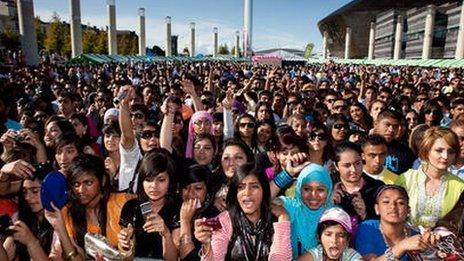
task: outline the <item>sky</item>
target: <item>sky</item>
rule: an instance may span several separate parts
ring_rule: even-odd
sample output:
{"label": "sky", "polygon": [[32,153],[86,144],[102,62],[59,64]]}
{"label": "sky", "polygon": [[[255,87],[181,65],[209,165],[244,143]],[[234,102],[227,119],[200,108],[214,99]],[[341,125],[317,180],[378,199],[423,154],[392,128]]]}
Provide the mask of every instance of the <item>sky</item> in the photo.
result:
{"label": "sky", "polygon": [[[164,18],[171,15],[172,21],[172,35],[178,35],[178,51],[182,52],[183,48],[189,46],[190,38],[189,22],[196,22],[196,53],[211,54],[213,50],[213,27],[218,27],[218,44],[227,44],[231,49],[235,42],[235,32],[243,27],[243,0],[116,0],[116,21],[118,30],[127,30],[138,31],[138,8],[143,7],[146,11],[146,41],[148,48],[157,45],[164,49],[166,32]],[[317,22],[352,0],[253,0],[253,51],[271,48],[294,48],[304,50],[307,43],[314,43],[315,47],[314,52],[320,51],[322,46],[322,36],[317,26]],[[108,24],[106,0],[81,0],[81,20],[83,24],[104,28]],[[47,23],[51,18],[55,11],[62,20],[69,22],[69,0],[34,0],[34,13]]]}

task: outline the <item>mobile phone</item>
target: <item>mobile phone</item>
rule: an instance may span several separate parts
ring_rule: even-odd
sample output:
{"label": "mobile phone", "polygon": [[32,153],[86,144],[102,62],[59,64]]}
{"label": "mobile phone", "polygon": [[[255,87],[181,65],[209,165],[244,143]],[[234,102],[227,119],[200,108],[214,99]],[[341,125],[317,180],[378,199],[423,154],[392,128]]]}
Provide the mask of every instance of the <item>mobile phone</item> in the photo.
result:
{"label": "mobile phone", "polygon": [[145,220],[146,221],[148,217],[152,212],[152,208],[151,203],[147,201],[147,202],[140,204],[140,208],[143,216]]}
{"label": "mobile phone", "polygon": [[218,218],[219,217],[213,217],[215,218],[210,218],[205,220],[202,224],[206,226],[211,227],[213,230],[214,231],[222,228],[222,226]]}

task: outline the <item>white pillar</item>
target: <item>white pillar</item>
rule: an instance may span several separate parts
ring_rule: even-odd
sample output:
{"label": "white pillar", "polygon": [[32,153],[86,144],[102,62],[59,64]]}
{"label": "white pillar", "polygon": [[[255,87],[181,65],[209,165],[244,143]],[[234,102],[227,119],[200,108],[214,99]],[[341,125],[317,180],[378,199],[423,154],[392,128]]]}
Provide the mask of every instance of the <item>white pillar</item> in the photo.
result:
{"label": "white pillar", "polygon": [[252,55],[252,14],[253,0],[244,0],[244,33],[245,31],[244,40],[244,44],[245,42],[244,49],[244,56],[247,57]]}
{"label": "white pillar", "polygon": [[140,8],[138,9],[139,17],[139,39],[138,43],[139,49],[139,55],[143,56],[144,55],[146,54],[146,41],[145,22],[145,8]]}
{"label": "white pillar", "polygon": [[240,32],[238,31],[236,31],[235,36],[235,54],[234,52],[235,57],[240,57],[240,51],[239,53],[240,43]]}
{"label": "white pillar", "polygon": [[345,59],[349,59],[350,57],[350,53],[351,37],[351,29],[350,27],[346,27],[346,31],[345,44]]}
{"label": "white pillar", "polygon": [[25,61],[27,65],[35,66],[39,63],[38,51],[37,40],[34,23],[34,11],[33,0],[17,0],[17,6],[19,25],[19,29],[22,48],[25,57]]}
{"label": "white pillar", "polygon": [[432,55],[433,30],[434,30],[435,9],[435,5],[430,5],[428,6],[427,7],[427,12],[425,20],[424,39],[423,44],[422,59],[430,59]]}
{"label": "white pillar", "polygon": [[459,28],[456,47],[455,59],[464,59],[464,3],[462,3],[461,7],[461,11],[459,24]]}
{"label": "white pillar", "polygon": [[71,38],[72,58],[73,58],[81,54],[82,54],[82,36],[81,21],[80,4],[80,0],[69,0],[70,11],[71,19],[70,28],[71,34]]}
{"label": "white pillar", "polygon": [[213,42],[214,46],[213,53],[213,57],[216,58],[218,53],[218,29],[219,28],[215,27],[213,29]]}
{"label": "white pillar", "polygon": [[375,38],[375,32],[376,26],[375,22],[371,22],[370,25],[369,41],[368,52],[368,60],[373,60],[374,56],[374,52]]}
{"label": "white pillar", "polygon": [[171,37],[171,18],[172,17],[168,16],[165,18],[166,26],[166,47],[165,56],[172,56]]}
{"label": "white pillar", "polygon": [[107,0],[107,6],[109,23],[108,32],[108,54],[113,55],[117,54],[117,38],[116,21],[116,17],[115,0]]}
{"label": "white pillar", "polygon": [[328,35],[327,31],[324,31],[323,34],[323,38],[322,51],[323,59],[327,59],[328,50],[327,49]]}
{"label": "white pillar", "polygon": [[195,24],[196,23],[192,22],[190,24],[190,57],[195,57]]}
{"label": "white pillar", "polygon": [[402,42],[403,30],[403,19],[402,15],[398,15],[397,19],[395,37],[394,48],[393,59],[397,60],[400,59]]}

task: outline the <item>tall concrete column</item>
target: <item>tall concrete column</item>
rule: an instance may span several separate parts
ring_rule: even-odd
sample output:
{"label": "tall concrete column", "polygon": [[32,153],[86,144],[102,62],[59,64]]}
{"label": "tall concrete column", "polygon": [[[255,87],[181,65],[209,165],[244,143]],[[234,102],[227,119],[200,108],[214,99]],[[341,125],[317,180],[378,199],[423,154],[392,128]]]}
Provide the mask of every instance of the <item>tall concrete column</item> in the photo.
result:
{"label": "tall concrete column", "polygon": [[402,15],[398,15],[396,25],[395,39],[394,46],[393,59],[397,60],[400,59],[402,42],[403,30],[403,17]]}
{"label": "tall concrete column", "polygon": [[33,66],[39,63],[37,40],[34,24],[34,11],[33,0],[18,0],[17,5],[19,25],[19,29],[22,48],[25,57],[25,61],[27,65]]}
{"label": "tall concrete column", "polygon": [[213,29],[213,42],[214,46],[213,53],[213,57],[216,58],[218,53],[218,29],[219,28],[215,27]]}
{"label": "tall concrete column", "polygon": [[422,59],[430,59],[432,55],[433,30],[434,30],[435,9],[435,5],[430,5],[428,6],[427,7],[427,12],[425,20],[424,39],[423,44]]}
{"label": "tall concrete column", "polygon": [[139,39],[138,43],[139,47],[139,55],[143,56],[144,55],[146,54],[146,41],[145,22],[145,8],[139,8],[138,12],[139,14]]}
{"label": "tall concrete column", "polygon": [[70,11],[71,19],[70,27],[71,35],[71,40],[72,56],[73,58],[81,54],[82,54],[82,36],[81,21],[80,4],[80,0],[69,0]]}
{"label": "tall concrete column", "polygon": [[165,56],[172,56],[172,48],[171,43],[172,45],[171,38],[171,18],[172,17],[168,16],[165,18],[166,26],[166,49]]}
{"label": "tall concrete column", "polygon": [[115,0],[107,0],[107,7],[109,23],[108,32],[108,54],[113,55],[117,54],[117,40],[116,19],[116,13]]}
{"label": "tall concrete column", "polygon": [[328,50],[327,49],[328,36],[328,32],[326,31],[323,32],[323,36],[322,53],[323,59],[327,59]]}
{"label": "tall concrete column", "polygon": [[240,57],[240,32],[238,31],[236,31],[235,36],[235,54],[234,52],[235,57]]}
{"label": "tall concrete column", "polygon": [[375,32],[376,26],[375,22],[371,22],[370,25],[369,41],[368,52],[368,60],[372,60],[374,58],[374,54],[375,36]]}
{"label": "tall concrete column", "polygon": [[190,57],[195,57],[195,24],[196,23],[192,22],[190,24]]}
{"label": "tall concrete column", "polygon": [[461,6],[461,11],[459,24],[459,28],[456,47],[455,59],[464,59],[464,2]]}
{"label": "tall concrete column", "polygon": [[243,52],[245,57],[251,56],[252,54],[252,14],[253,0],[244,0],[244,50]]}
{"label": "tall concrete column", "polygon": [[349,59],[350,57],[350,53],[351,37],[351,29],[350,27],[346,27],[346,31],[345,44],[345,59]]}

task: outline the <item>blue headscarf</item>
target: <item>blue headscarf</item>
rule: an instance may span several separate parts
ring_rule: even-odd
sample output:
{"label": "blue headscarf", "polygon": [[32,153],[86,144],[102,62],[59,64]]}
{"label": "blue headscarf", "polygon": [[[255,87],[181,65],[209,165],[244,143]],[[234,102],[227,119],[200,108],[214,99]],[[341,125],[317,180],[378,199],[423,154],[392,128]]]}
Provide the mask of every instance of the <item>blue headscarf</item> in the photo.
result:
{"label": "blue headscarf", "polygon": [[[320,217],[325,210],[333,206],[332,199],[332,194],[333,186],[332,181],[328,172],[325,168],[317,164],[310,164],[301,171],[297,180],[296,185],[295,197],[293,198],[282,196],[280,198],[283,202],[285,208],[290,216],[291,226],[291,241],[294,259],[298,258],[298,242],[301,243],[300,255],[308,251],[312,248],[317,246],[318,242],[317,237],[317,226]],[[328,194],[325,202],[319,209],[315,210],[310,209],[304,202],[301,195],[301,190],[303,185],[312,182],[318,182],[322,184],[326,187]]]}

